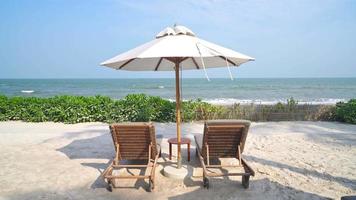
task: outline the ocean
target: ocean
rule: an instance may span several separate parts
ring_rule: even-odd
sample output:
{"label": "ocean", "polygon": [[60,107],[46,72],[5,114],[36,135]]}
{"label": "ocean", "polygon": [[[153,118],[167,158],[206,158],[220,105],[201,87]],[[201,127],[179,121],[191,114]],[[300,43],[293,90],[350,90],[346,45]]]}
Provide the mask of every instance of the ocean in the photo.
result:
{"label": "ocean", "polygon": [[[222,104],[226,105],[236,103],[247,104],[251,103],[260,104],[273,104],[279,102],[283,102],[292,97],[300,103],[319,104],[334,104],[340,101],[346,101],[352,98],[356,98],[356,78],[242,78],[234,80],[224,79],[211,79],[210,82],[205,79],[183,79],[182,88],[182,96],[184,100],[201,98],[204,101],[216,104]],[[103,95],[118,99],[122,98],[131,93],[144,93],[150,95],[159,96],[171,100],[175,100],[175,83],[174,79],[0,79],[0,94],[11,96],[25,96],[48,97],[59,95],[81,95],[86,96]]]}

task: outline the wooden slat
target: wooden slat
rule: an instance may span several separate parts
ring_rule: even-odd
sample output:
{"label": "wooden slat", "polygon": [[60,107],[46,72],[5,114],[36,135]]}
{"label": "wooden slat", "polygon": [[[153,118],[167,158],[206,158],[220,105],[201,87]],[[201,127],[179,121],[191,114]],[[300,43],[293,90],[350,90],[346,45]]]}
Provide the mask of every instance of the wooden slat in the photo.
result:
{"label": "wooden slat", "polygon": [[114,165],[111,167],[116,168],[144,168],[152,166],[150,165]]}
{"label": "wooden slat", "polygon": [[229,154],[214,154],[210,155],[210,158],[235,158],[235,155]]}
{"label": "wooden slat", "polygon": [[208,144],[211,145],[220,145],[224,144],[228,146],[232,146],[236,144],[237,142],[237,140],[225,139],[220,138],[218,139],[209,139],[208,142],[209,140]]}
{"label": "wooden slat", "polygon": [[209,141],[211,138],[212,140],[216,139],[216,140],[220,139],[235,140],[239,139],[241,137],[239,136],[223,135],[209,135],[208,137]]}
{"label": "wooden slat", "polygon": [[218,129],[212,129],[211,131],[210,129],[208,134],[220,133],[233,134],[241,134],[242,132],[242,130],[238,130],[236,129],[232,130],[226,129],[220,129],[222,130]]}
{"label": "wooden slat", "polygon": [[128,135],[129,136],[118,136],[118,139],[126,140],[130,140],[135,139],[138,141],[146,141],[147,144],[149,141],[149,137],[140,137]]}
{"label": "wooden slat", "polygon": [[230,152],[234,154],[236,154],[236,148],[232,149],[232,148],[227,149],[221,148],[216,148],[210,147],[210,153],[219,153],[226,152]]}
{"label": "wooden slat", "polygon": [[122,131],[129,130],[147,130],[148,132],[149,128],[146,126],[142,126],[144,127],[138,126],[134,126],[132,127],[129,126],[125,127],[116,127],[116,129],[120,131],[121,129]]}
{"label": "wooden slat", "polygon": [[231,140],[227,140],[223,141],[224,140],[219,140],[213,141],[215,140],[209,140],[209,145],[218,145],[222,144],[220,145],[225,144],[227,146],[231,146],[235,145],[236,142]]}
{"label": "wooden slat", "polygon": [[242,168],[243,170],[243,166],[239,165],[208,165],[205,167],[210,168],[218,168],[227,167]]}
{"label": "wooden slat", "polygon": [[124,147],[121,147],[120,151],[123,152],[138,151],[138,150],[143,151],[147,151],[148,149],[149,148],[144,148],[132,146],[128,146]]}
{"label": "wooden slat", "polygon": [[130,147],[128,147],[124,148],[120,147],[120,152],[131,152],[144,151],[148,151],[148,148],[139,148],[132,146]]}
{"label": "wooden slat", "polygon": [[235,154],[236,153],[236,149],[238,148],[215,148],[211,147],[210,152],[231,152]]}
{"label": "wooden slat", "polygon": [[144,134],[140,133],[142,134],[135,132],[130,132],[132,133],[125,132],[127,133],[118,134],[117,137],[131,137],[129,136],[133,137],[148,138],[149,138],[149,135],[148,134]]}
{"label": "wooden slat", "polygon": [[227,147],[232,146],[236,146],[237,140],[222,139],[218,140],[214,140],[210,139],[208,143],[210,145],[214,145],[221,146],[225,145]]}
{"label": "wooden slat", "polygon": [[242,132],[238,131],[228,131],[212,130],[213,131],[209,131],[209,133],[205,135],[210,136],[210,135],[213,136],[218,136],[222,135],[229,136],[235,136],[242,135]]}
{"label": "wooden slat", "polygon": [[146,141],[148,144],[150,141],[150,137],[148,136],[141,135],[137,135],[133,134],[135,135],[121,135],[117,136],[117,138],[124,139],[136,139],[140,141],[140,140],[142,141]]}
{"label": "wooden slat", "polygon": [[249,175],[249,173],[208,173],[206,174],[210,177],[214,177],[229,176],[238,176]]}
{"label": "wooden slat", "polygon": [[119,136],[118,139],[121,140],[137,140],[139,142],[141,141],[147,143],[150,141],[148,141],[149,137],[142,137],[128,136]]}
{"label": "wooden slat", "polygon": [[146,153],[147,154],[142,153],[130,154],[126,153],[121,155],[122,159],[129,159],[127,158],[134,159],[146,159],[148,158],[148,154]]}
{"label": "wooden slat", "polygon": [[138,139],[135,143],[133,140],[134,139],[119,139],[119,143],[122,144],[129,145],[136,144],[141,146],[145,146],[149,144],[145,141],[139,140]]}
{"label": "wooden slat", "polygon": [[206,135],[208,136],[212,135],[213,136],[217,136],[221,135],[232,136],[242,135],[242,132],[238,131],[240,132],[234,131],[218,131],[214,130],[212,131],[208,131],[210,132]]}
{"label": "wooden slat", "polygon": [[128,128],[124,127],[126,128],[121,127],[116,129],[120,132],[133,131],[148,132],[149,132],[148,128],[147,127],[143,128],[138,127]]}
{"label": "wooden slat", "polygon": [[237,144],[235,143],[231,143],[228,145],[225,143],[220,143],[216,142],[215,141],[214,146],[219,147],[232,148],[233,147],[237,148]]}
{"label": "wooden slat", "polygon": [[224,128],[222,129],[227,128],[245,128],[245,125],[238,125],[224,124],[220,124],[216,125],[218,124],[214,125],[210,124],[207,126],[208,129],[213,128]]}
{"label": "wooden slat", "polygon": [[234,151],[210,151],[211,156],[224,155],[233,155],[233,157],[236,157],[236,152]]}
{"label": "wooden slat", "polygon": [[146,138],[146,139],[150,138],[149,135],[136,133],[134,132],[130,133],[126,133],[120,134],[116,137],[133,137]]}
{"label": "wooden slat", "polygon": [[143,137],[127,136],[123,137],[125,136],[119,136],[118,138],[120,141],[118,142],[122,141],[135,140],[138,142],[147,143],[149,143],[149,137]]}
{"label": "wooden slat", "polygon": [[212,129],[211,131],[210,129],[208,134],[213,134],[217,133],[220,134],[218,133],[233,134],[241,134],[242,132],[242,130],[232,129],[234,130],[224,129],[225,130],[221,129],[222,130],[216,129]]}
{"label": "wooden slat", "polygon": [[127,140],[121,140],[120,144],[121,143],[130,144],[135,144],[146,145],[149,143],[137,141]]}
{"label": "wooden slat", "polygon": [[218,141],[222,140],[227,141],[232,141],[236,142],[237,140],[241,138],[242,137],[234,136],[228,136],[222,135],[220,136],[217,135],[213,136],[207,136],[206,138],[210,141]]}
{"label": "wooden slat", "polygon": [[126,154],[148,154],[147,151],[147,149],[123,149],[125,150],[120,150],[121,155]]}
{"label": "wooden slat", "polygon": [[126,130],[118,129],[117,131],[119,134],[127,132],[137,132],[143,134],[141,133],[149,134],[149,133],[148,129],[126,129],[128,130],[124,129]]}
{"label": "wooden slat", "polygon": [[135,149],[130,149],[130,151],[124,150],[125,151],[120,150],[121,155],[139,155],[148,154],[147,150],[143,151],[145,150]]}
{"label": "wooden slat", "polygon": [[224,131],[226,132],[222,131],[212,131],[208,134],[206,135],[209,136],[235,136],[233,137],[241,136],[242,134],[238,132],[228,132]]}
{"label": "wooden slat", "polygon": [[227,138],[231,138],[235,139],[235,138],[237,139],[241,137],[241,135],[237,135],[225,134],[212,134],[205,136],[208,138],[213,138],[211,139],[216,138],[222,138],[226,137]]}
{"label": "wooden slat", "polygon": [[149,132],[136,130],[132,130],[130,131],[119,131],[118,130],[117,135],[136,135],[145,136],[149,136]]}
{"label": "wooden slat", "polygon": [[139,156],[145,156],[149,154],[145,151],[124,151],[126,152],[121,152],[121,155],[122,157],[127,156],[134,156],[132,157]]}
{"label": "wooden slat", "polygon": [[112,179],[143,179],[150,178],[150,175],[145,176],[137,175],[128,175],[126,176],[122,175],[116,176],[108,175],[106,176],[105,177],[105,178]]}
{"label": "wooden slat", "polygon": [[130,130],[117,130],[117,134],[133,133],[137,133],[143,135],[149,135],[149,131],[147,130],[137,130],[134,129]]}
{"label": "wooden slat", "polygon": [[146,147],[147,149],[148,143],[144,142],[138,142],[140,141],[132,142],[134,141],[129,141],[121,140],[124,141],[119,143],[125,146],[135,146]]}
{"label": "wooden slat", "polygon": [[208,143],[215,142],[222,143],[226,142],[228,143],[232,143],[230,142],[234,143],[238,142],[238,139],[240,138],[236,138],[222,137],[213,137],[215,138],[208,137],[207,139]]}

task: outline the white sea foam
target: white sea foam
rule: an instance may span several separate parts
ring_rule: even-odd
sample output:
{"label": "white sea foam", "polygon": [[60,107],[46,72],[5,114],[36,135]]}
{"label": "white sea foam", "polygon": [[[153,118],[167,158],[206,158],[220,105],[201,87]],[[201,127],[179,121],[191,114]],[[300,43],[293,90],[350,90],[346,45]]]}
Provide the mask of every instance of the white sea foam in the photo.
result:
{"label": "white sea foam", "polygon": [[164,89],[166,87],[162,86],[158,86],[159,89]]}
{"label": "white sea foam", "polygon": [[33,90],[21,90],[22,93],[33,93],[35,91]]}
{"label": "white sea foam", "polygon": [[[282,103],[286,104],[287,100],[286,99],[272,100],[263,100],[255,99],[257,100],[245,99],[224,98],[219,98],[215,99],[204,99],[201,101],[216,105],[232,105],[236,104],[247,105],[251,104],[260,105],[273,105],[278,103]],[[333,105],[339,102],[344,102],[348,100],[344,99],[337,99],[323,98],[319,98],[321,99],[311,100],[313,101],[296,100],[299,105],[307,104],[312,105]],[[174,99],[168,99],[169,101],[173,102],[176,100]],[[187,101],[189,99],[183,99],[183,101]]]}
{"label": "white sea foam", "polygon": [[[202,101],[209,103],[217,105],[230,105],[237,104],[246,105],[250,104],[263,105],[271,105],[279,103],[287,103],[287,99],[271,100],[261,100],[255,99],[257,100],[241,99],[226,98],[222,98],[218,99],[205,99]],[[322,98],[318,99],[309,101],[300,100],[296,100],[298,104],[303,105],[303,104],[320,105],[332,105],[337,103],[338,102],[344,102],[347,100],[343,99],[333,99]]]}

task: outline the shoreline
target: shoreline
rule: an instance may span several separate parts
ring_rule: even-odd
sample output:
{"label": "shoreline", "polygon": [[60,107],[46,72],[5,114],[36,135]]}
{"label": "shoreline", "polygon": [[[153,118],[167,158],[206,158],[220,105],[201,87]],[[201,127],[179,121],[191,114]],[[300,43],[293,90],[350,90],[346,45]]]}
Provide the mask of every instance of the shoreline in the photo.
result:
{"label": "shoreline", "polygon": [[[280,103],[283,104],[287,104],[289,100],[293,99],[298,105],[335,105],[340,102],[346,102],[351,99],[339,98],[322,98],[311,100],[301,100],[293,97],[287,98],[283,98],[274,100],[252,99],[248,99],[226,98],[210,98],[212,99],[204,98],[184,98],[180,99],[185,102],[190,101],[196,101],[200,100],[207,103],[214,105],[223,106],[232,106],[237,104],[240,105],[275,105]],[[4,95],[8,97],[32,97],[45,98],[49,98],[57,96],[82,96],[86,97],[105,96],[112,98],[114,100],[121,100],[126,97],[119,98],[115,98],[105,95],[98,94],[94,95],[82,95],[66,94],[62,94],[47,96],[36,95],[36,90],[21,90],[21,95],[8,95],[0,93],[0,95]],[[171,102],[175,102],[175,98],[170,98],[160,97],[163,99],[167,100]],[[143,94],[151,96],[156,96],[158,95],[153,95],[142,93],[130,93],[128,94]]]}
{"label": "shoreline", "polygon": [[[279,103],[286,104],[288,103],[288,99],[274,100],[248,100],[228,98],[223,98],[219,99],[202,99],[202,101],[214,105],[231,106],[236,104],[243,105],[252,105],[250,104],[257,105],[275,105]],[[320,101],[300,101],[296,99],[295,100],[298,105],[335,105],[339,102],[346,102],[349,100],[345,99],[331,99],[321,98]],[[188,101],[190,100],[183,99],[183,101]],[[167,100],[172,101],[172,98]],[[193,99],[191,100],[195,100],[197,99]]]}

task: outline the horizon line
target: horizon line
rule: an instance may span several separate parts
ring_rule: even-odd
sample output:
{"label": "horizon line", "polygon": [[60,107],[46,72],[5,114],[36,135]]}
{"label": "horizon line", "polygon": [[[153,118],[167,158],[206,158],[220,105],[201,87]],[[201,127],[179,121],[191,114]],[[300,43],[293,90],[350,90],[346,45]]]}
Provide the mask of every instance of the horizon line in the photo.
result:
{"label": "horizon line", "polygon": [[[0,77],[0,80],[20,80],[18,79],[25,80],[29,80],[40,79],[47,80],[51,79],[55,80],[62,79],[106,79],[176,79],[173,77],[148,77],[128,78],[124,78],[120,77],[114,78],[110,77],[106,78],[98,78],[90,77],[86,78],[80,77],[66,77],[52,78],[54,77],[44,78],[4,78]],[[240,77],[238,78],[234,77],[234,81],[236,79],[318,79],[337,78],[346,78],[344,79],[351,78],[356,78],[356,76],[352,77],[353,76],[347,77],[329,77],[325,76],[327,77]],[[207,79],[204,77],[190,77],[184,78],[183,76],[183,79]],[[225,77],[210,77],[210,79],[229,79],[231,78]]]}

